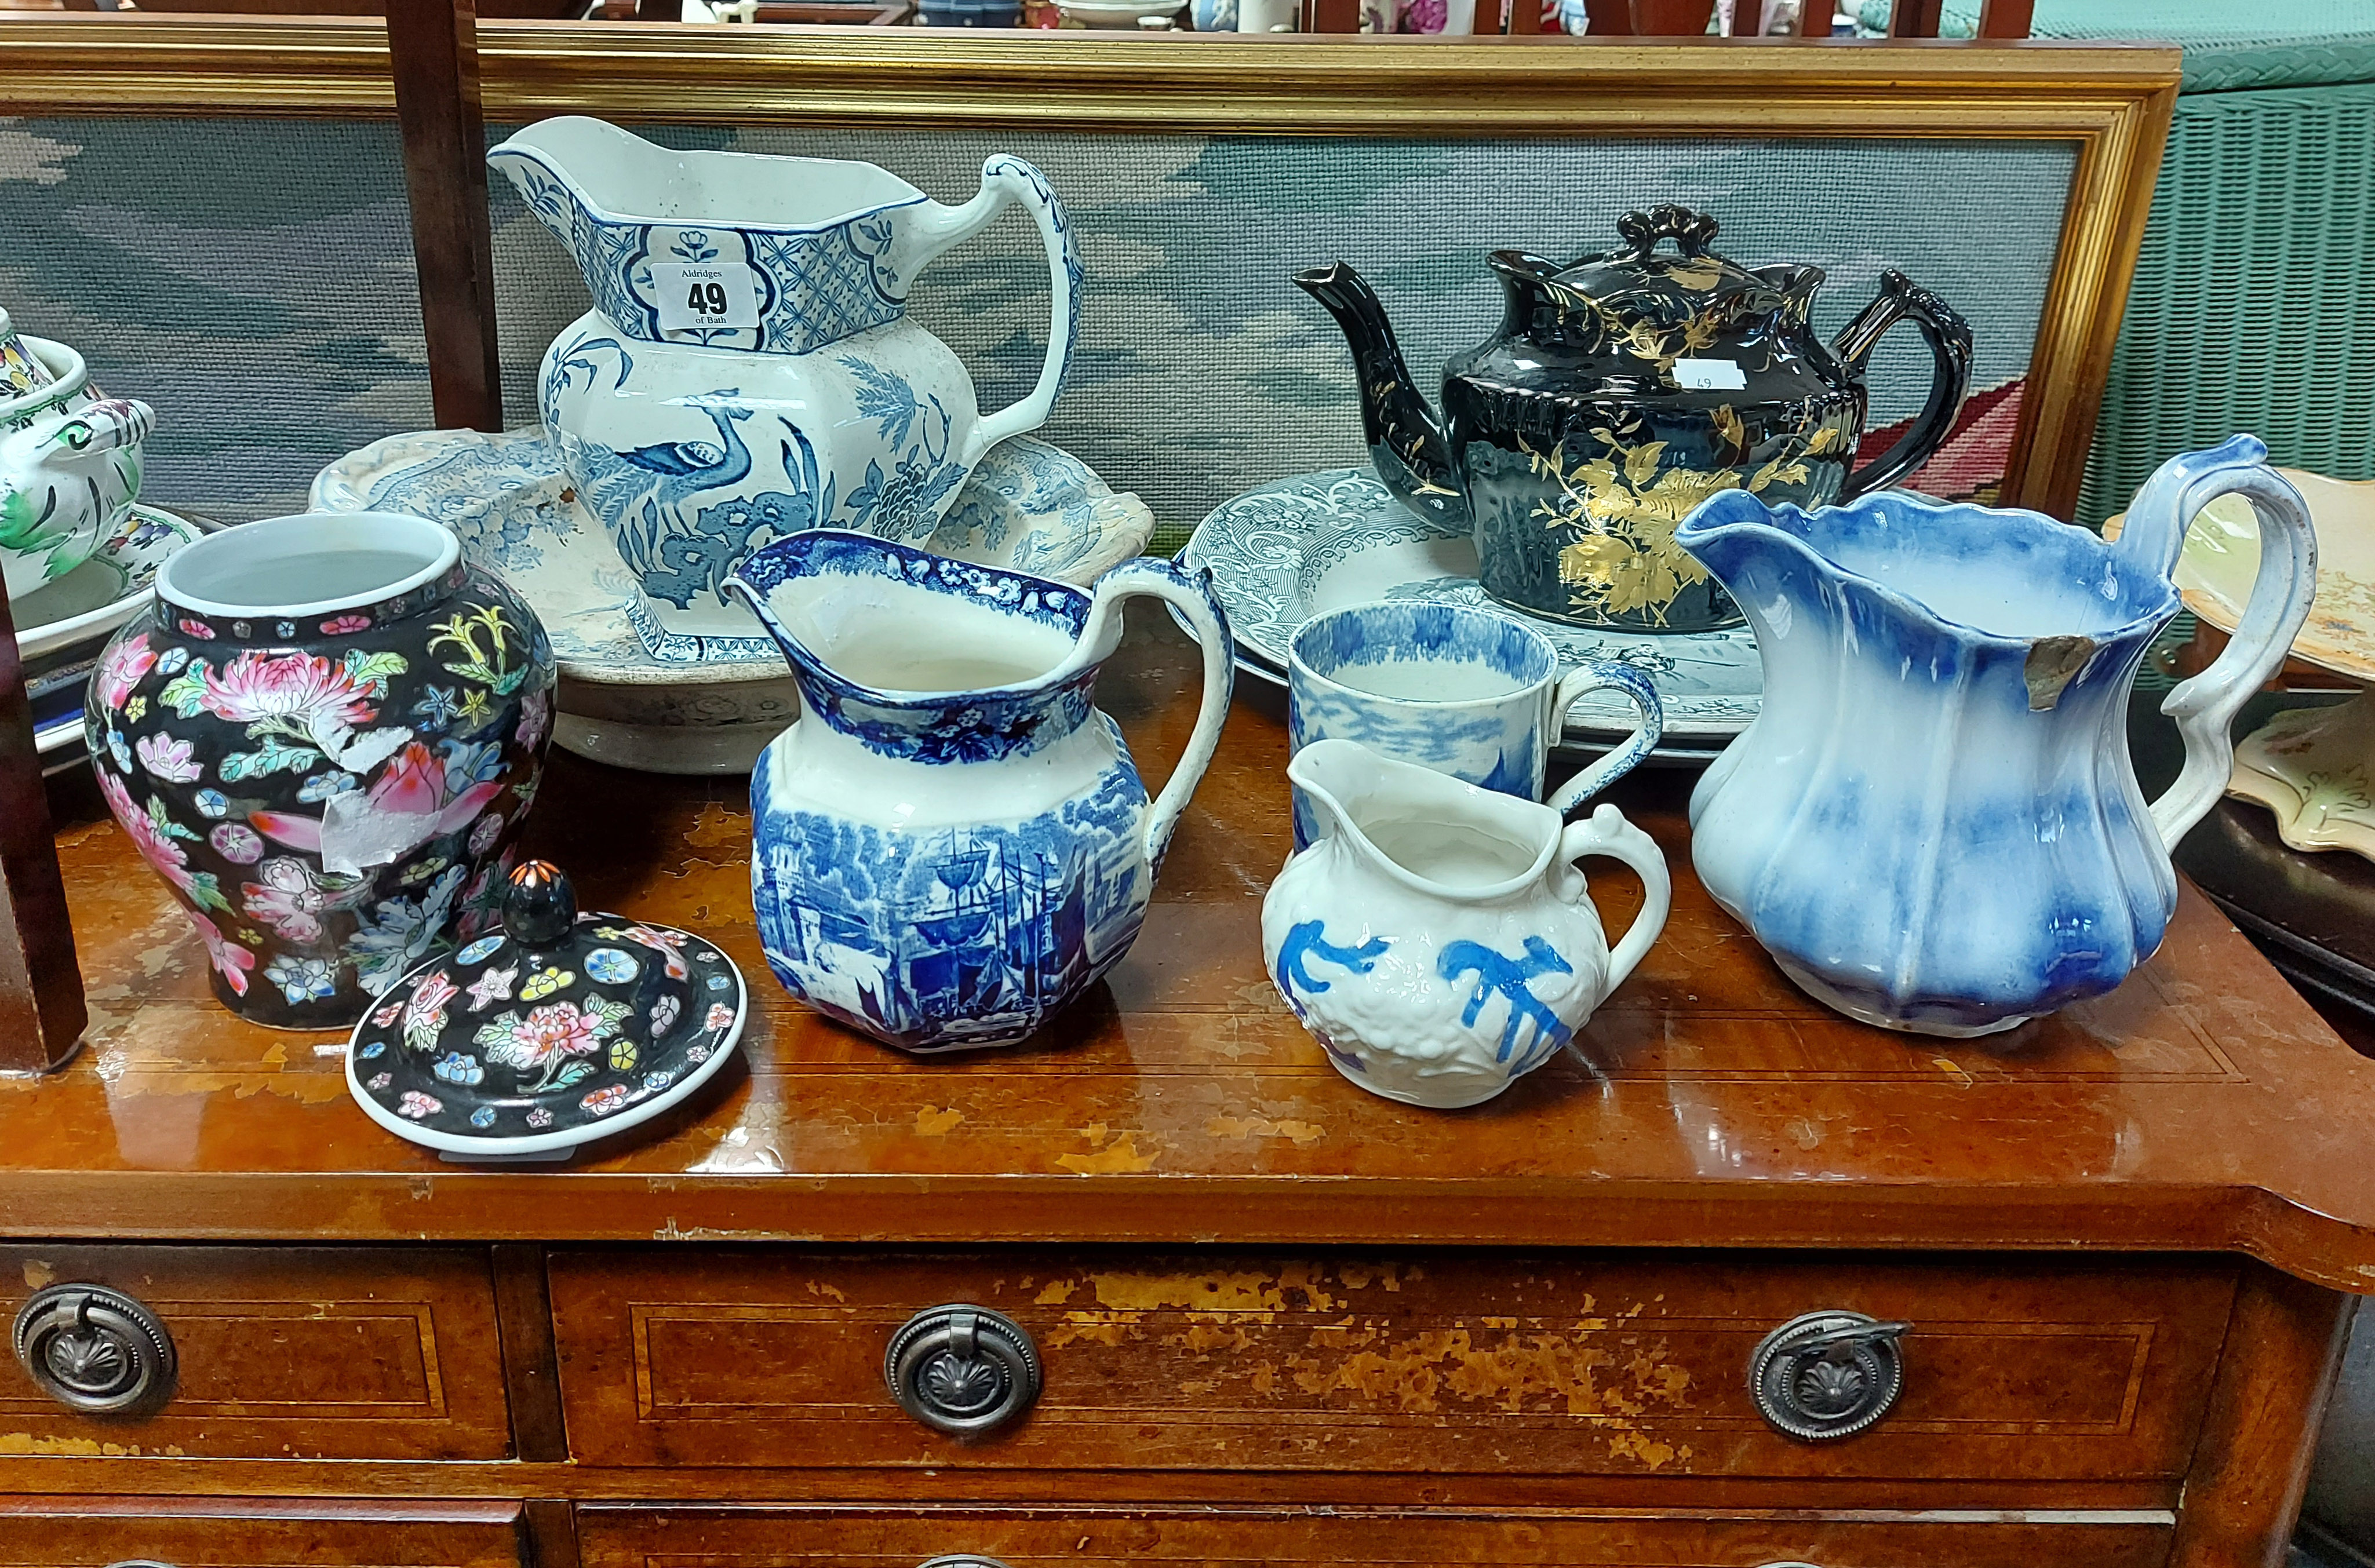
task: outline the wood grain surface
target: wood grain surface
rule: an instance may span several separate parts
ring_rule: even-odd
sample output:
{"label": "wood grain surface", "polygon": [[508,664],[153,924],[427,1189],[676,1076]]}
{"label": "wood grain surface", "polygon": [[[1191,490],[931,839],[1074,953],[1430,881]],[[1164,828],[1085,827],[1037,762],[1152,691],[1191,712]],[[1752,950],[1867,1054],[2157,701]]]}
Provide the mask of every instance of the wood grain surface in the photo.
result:
{"label": "wood grain surface", "polygon": [[1140,1568],[1161,1563],[1227,1568],[1306,1564],[1497,1568],[1762,1568],[1808,1562],[1827,1568],[2158,1568],[2168,1548],[2167,1524],[2137,1519],[2079,1524],[1973,1515],[1939,1519],[1818,1519],[1805,1515],[1451,1515],[1444,1514],[1158,1511],[1086,1508],[1031,1513],[943,1506],[901,1510],[641,1510],[582,1507],[578,1515],[584,1568],[908,1568],[939,1553],[981,1552],[1016,1568]]}
{"label": "wood grain surface", "polygon": [[129,1293],[161,1318],[176,1347],[179,1374],[173,1397],[156,1413],[136,1421],[89,1419],[65,1410],[31,1382],[14,1357],[0,1362],[0,1456],[332,1458],[437,1460],[506,1458],[512,1451],[493,1301],[483,1252],[402,1249],[42,1245],[0,1247],[0,1321],[10,1319],[31,1291],[54,1283],[100,1283]]}
{"label": "wood grain surface", "polygon": [[[2109,1264],[1729,1255],[1719,1261],[1620,1255],[1549,1257],[1464,1253],[1306,1257],[1027,1252],[949,1257],[647,1249],[556,1254],[551,1269],[563,1392],[575,1457],[600,1466],[905,1466],[933,1468],[1374,1470],[1490,1474],[2109,1480],[2182,1476],[2192,1455],[2234,1291],[2234,1265],[2215,1259]],[[959,1442],[925,1430],[892,1403],[882,1380],[884,1345],[912,1312],[951,1300],[1002,1310],[1031,1332],[1043,1361],[1046,1389],[1025,1421],[984,1441]],[[1888,1418],[1852,1443],[1799,1444],[1772,1432],[1751,1402],[1744,1373],[1758,1342],[1778,1325],[1818,1308],[1908,1322],[1904,1394]]]}
{"label": "wood grain surface", "polygon": [[[2188,889],[2162,951],[2111,996],[1982,1042],[1943,1042],[1888,1033],[1840,1019],[1799,995],[1691,876],[1682,808],[1690,774],[1644,771],[1619,789],[1620,803],[1663,844],[1674,871],[1674,912],[1659,944],[1564,1055],[1483,1108],[1441,1114],[1377,1100],[1341,1080],[1277,998],[1258,955],[1258,903],[1288,845],[1282,725],[1243,700],[1178,834],[1138,946],[1098,989],[1024,1047],[911,1060],[808,1014],[767,975],[750,914],[745,784],[630,774],[556,755],[530,827],[530,847],[573,870],[584,902],[701,930],[745,967],[756,1009],[738,1063],[670,1120],[588,1152],[570,1173],[458,1167],[383,1133],[348,1101],[340,1041],[246,1025],[207,999],[200,943],[92,796],[60,796],[58,841],[96,1018],[83,1055],[48,1079],[0,1082],[0,1233],[96,1237],[983,1244],[1019,1241],[1290,1244],[2239,1251],[2337,1290],[2375,1291],[2375,1169],[2362,1145],[2375,1116],[2375,1065],[2352,1054],[2208,903]],[[1099,688],[1151,780],[1167,772],[1193,717],[1193,649],[1169,626],[1142,614]],[[1595,893],[1612,925],[1629,917],[1638,889],[1595,867]]]}
{"label": "wood grain surface", "polygon": [[99,1568],[130,1560],[173,1564],[173,1568],[515,1568],[522,1562],[517,1505],[506,1503],[420,1503],[396,1506],[355,1501],[250,1500],[225,1503],[177,1498],[0,1498],[0,1568]]}

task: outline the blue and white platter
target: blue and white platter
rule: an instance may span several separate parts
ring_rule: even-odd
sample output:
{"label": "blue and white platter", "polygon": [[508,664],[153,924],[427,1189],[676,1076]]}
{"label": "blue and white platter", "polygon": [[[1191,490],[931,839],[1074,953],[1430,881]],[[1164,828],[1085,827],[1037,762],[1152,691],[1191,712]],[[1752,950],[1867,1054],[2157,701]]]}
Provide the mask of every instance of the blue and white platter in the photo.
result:
{"label": "blue and white platter", "polygon": [[[1648,674],[1666,708],[1664,756],[1700,761],[1746,726],[1758,712],[1762,670],[1753,634],[1745,625],[1703,633],[1640,633],[1577,627],[1524,614],[1489,599],[1477,581],[1477,557],[1466,529],[1448,530],[1400,505],[1369,470],[1344,467],[1267,482],[1222,504],[1200,524],[1178,558],[1188,566],[1209,568],[1235,638],[1239,668],[1259,679],[1283,684],[1289,642],[1306,619],[1335,607],[1383,598],[1408,598],[1488,607],[1538,630],[1553,643],[1566,666],[1589,659],[1621,661]],[[1598,749],[1631,731],[1632,711],[1611,692],[1587,694],[1567,713],[1565,741],[1570,747]]]}
{"label": "blue and white platter", "polygon": [[[450,525],[473,557],[500,571],[532,606],[550,637],[561,671],[555,744],[597,760],[643,771],[682,773],[748,773],[761,749],[799,714],[797,690],[777,648],[764,635],[681,640],[700,646],[653,653],[634,628],[647,614],[635,582],[597,519],[579,502],[555,450],[540,428],[500,434],[463,430],[417,432],[386,438],[332,463],[314,479],[310,502],[318,511],[392,510]],[[1081,584],[1143,549],[1153,518],[1137,496],[1115,491],[1077,458],[1036,439],[1019,436],[990,449],[969,477],[930,546],[938,553]]]}

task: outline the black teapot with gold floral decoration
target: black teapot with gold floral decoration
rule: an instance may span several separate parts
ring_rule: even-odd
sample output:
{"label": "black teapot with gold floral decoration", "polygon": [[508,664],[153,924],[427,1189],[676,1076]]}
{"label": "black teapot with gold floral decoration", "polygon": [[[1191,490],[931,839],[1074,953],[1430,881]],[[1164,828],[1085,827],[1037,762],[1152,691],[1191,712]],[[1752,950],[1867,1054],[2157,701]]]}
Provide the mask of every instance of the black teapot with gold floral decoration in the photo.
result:
{"label": "black teapot with gold floral decoration", "polygon": [[[1719,584],[1672,542],[1675,527],[1706,497],[1733,487],[1807,507],[1841,500],[1905,477],[1928,458],[1948,433],[1969,385],[1971,331],[1952,308],[1895,270],[1883,273],[1880,295],[1826,346],[1808,320],[1824,271],[1807,264],[1743,267],[1711,250],[1717,221],[1681,206],[1664,206],[1620,219],[1621,249],[1562,265],[1518,250],[1489,256],[1507,293],[1507,315],[1493,339],[1447,364],[1441,420],[1414,387],[1376,293],[1343,262],[1294,277],[1345,329],[1360,379],[1365,431],[1379,475],[1399,498],[1422,513],[1473,528],[1483,588],[1505,604],[1565,621],[1639,631],[1700,631],[1741,619]],[[1935,376],[1924,408],[1903,441],[1862,468],[1849,470],[1869,407],[1862,376],[1870,354],[1888,327],[1909,318],[1932,348]]]}

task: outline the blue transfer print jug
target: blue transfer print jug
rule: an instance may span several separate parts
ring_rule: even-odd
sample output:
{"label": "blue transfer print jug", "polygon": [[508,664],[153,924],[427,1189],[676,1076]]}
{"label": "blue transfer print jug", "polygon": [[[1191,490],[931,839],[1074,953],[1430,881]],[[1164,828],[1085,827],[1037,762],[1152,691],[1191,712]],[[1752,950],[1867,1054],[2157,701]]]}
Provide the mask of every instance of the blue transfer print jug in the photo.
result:
{"label": "blue transfer print jug", "polygon": [[[762,753],[752,777],[754,908],[768,962],[788,991],[821,1012],[890,1044],[922,1053],[1010,1043],[1027,1036],[1122,959],[1139,931],[1167,843],[1217,744],[1233,682],[1230,633],[1205,574],[1141,557],[1107,572],[1092,592],[843,532],[816,530],[764,546],[730,580],[788,658],[804,697],[805,715]],[[1202,701],[1186,750],[1160,795],[1151,801],[1115,723],[1091,704],[1097,670],[1119,642],[1125,600],[1158,596],[1183,612],[1202,647]]]}
{"label": "blue transfer print jug", "polygon": [[[2141,487],[2116,543],[2035,513],[1933,503],[1885,490],[1810,512],[1730,491],[1701,504],[1675,536],[1720,580],[1751,620],[1765,669],[1762,712],[1701,779],[1691,802],[1694,864],[1711,896],[1749,928],[1801,988],[1848,1016],[1885,1027],[1954,1038],[1993,1032],[2116,987],[2158,948],[2178,895],[2168,851],[2217,800],[2231,770],[2230,719],[2283,658],[2311,602],[2316,548],[2306,507],[2252,438],[2239,436],[2215,450],[2172,458]],[[2261,522],[2262,567],[2239,629],[2217,661],[2164,700],[2186,743],[2184,772],[2162,798],[2146,806],[2130,761],[2125,730],[2130,690],[2149,643],[2180,606],[2171,575],[2189,523],[2207,501],[2228,493],[2247,497]]]}
{"label": "blue transfer print jug", "polygon": [[[627,614],[648,651],[660,660],[773,659],[726,592],[727,576],[757,547],[807,528],[840,527],[918,545],[928,539],[974,466],[995,443],[1044,424],[1065,377],[1078,323],[1081,267],[1064,208],[1036,168],[1003,153],[984,161],[978,193],[961,206],[944,206],[886,171],[862,162],[668,149],[596,119],[567,115],[514,134],[488,155],[577,261],[596,306],[553,339],[538,373],[538,413],[579,495],[616,544],[633,585]],[[982,413],[969,372],[941,340],[904,316],[908,293],[924,267],[1014,205],[1038,225],[1050,273],[1049,340],[1034,390],[1009,408]]]}
{"label": "blue transfer print jug", "polygon": [[[1346,1079],[1388,1099],[1443,1109],[1481,1103],[1553,1057],[1633,970],[1661,931],[1671,900],[1667,867],[1654,842],[1607,804],[1587,820],[1563,825],[1558,810],[1382,757],[1353,739],[1321,739],[1297,751],[1287,771],[1318,819],[1318,838],[1290,860],[1264,899],[1262,933],[1266,963],[1281,995]],[[1644,880],[1645,904],[1612,952],[1577,861],[1595,854],[1624,861]]]}

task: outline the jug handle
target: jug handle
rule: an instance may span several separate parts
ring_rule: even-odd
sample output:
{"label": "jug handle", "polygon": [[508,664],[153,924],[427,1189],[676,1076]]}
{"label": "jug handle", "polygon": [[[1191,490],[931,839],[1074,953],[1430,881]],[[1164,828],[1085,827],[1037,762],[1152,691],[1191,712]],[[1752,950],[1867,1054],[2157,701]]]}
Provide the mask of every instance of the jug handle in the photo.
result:
{"label": "jug handle", "polygon": [[[1626,819],[1614,805],[1603,803],[1586,819],[1565,826],[1557,851],[1560,864],[1566,865],[1594,855],[1619,860],[1636,872],[1644,885],[1644,902],[1610,954],[1608,975],[1602,997],[1615,990],[1631,973],[1661,932],[1671,907],[1671,876],[1662,852],[1645,831]],[[1579,876],[1572,902],[1589,900],[1588,883]]]}
{"label": "jug handle", "polygon": [[1065,379],[1078,328],[1082,266],[1064,206],[1035,166],[1002,152],[990,157],[983,163],[981,189],[974,199],[955,208],[933,203],[932,226],[910,268],[910,276],[947,249],[975,233],[1009,206],[1020,204],[1029,211],[1041,233],[1049,267],[1051,294],[1048,342],[1041,373],[1033,390],[1021,400],[975,422],[960,454],[961,467],[968,471],[989,448],[1010,436],[1035,430],[1046,420]]}
{"label": "jug handle", "polygon": [[1188,745],[1147,814],[1143,843],[1149,865],[1158,868],[1190,796],[1215,753],[1233,690],[1234,647],[1224,613],[1212,589],[1209,568],[1191,573],[1161,558],[1139,557],[1111,569],[1098,580],[1088,620],[1078,642],[1083,651],[1104,647],[1108,634],[1117,639],[1119,627],[1107,631],[1127,598],[1158,596],[1184,614],[1202,651],[1202,679],[1199,707]]}
{"label": "jug handle", "polygon": [[2251,440],[2246,448],[2232,441],[2207,456],[2234,458],[2189,483],[2168,512],[2144,514],[2146,494],[2142,491],[2112,551],[2124,566],[2168,577],[2192,522],[2206,503],[2224,495],[2239,494],[2250,501],[2259,525],[2260,561],[2250,599],[2227,646],[2210,666],[2170,690],[2160,710],[2175,719],[2185,748],[2180,774],[2148,808],[2164,847],[2169,853],[2223,796],[2233,764],[2232,720],[2247,700],[2275,672],[2306,619],[2315,594],[2317,548],[2310,514],[2299,491],[2262,461],[2265,448]]}
{"label": "jug handle", "polygon": [[1614,690],[1625,697],[1640,715],[1640,724],[1628,738],[1569,779],[1545,801],[1563,815],[1572,811],[1592,795],[1634,770],[1662,740],[1664,719],[1662,704],[1650,679],[1635,667],[1613,660],[1589,660],[1559,679],[1554,698],[1547,740],[1555,747],[1564,729],[1566,715],[1575,701],[1594,690]]}
{"label": "jug handle", "polygon": [[1948,304],[1894,268],[1882,273],[1880,295],[1845,327],[1830,347],[1859,381],[1880,338],[1900,320],[1912,319],[1930,346],[1933,359],[1933,381],[1923,408],[1905,436],[1885,454],[1848,476],[1840,499],[1844,501],[1890,484],[1912,472],[1930,457],[1949,434],[1967,394],[1972,364],[1972,332],[1967,322]]}

